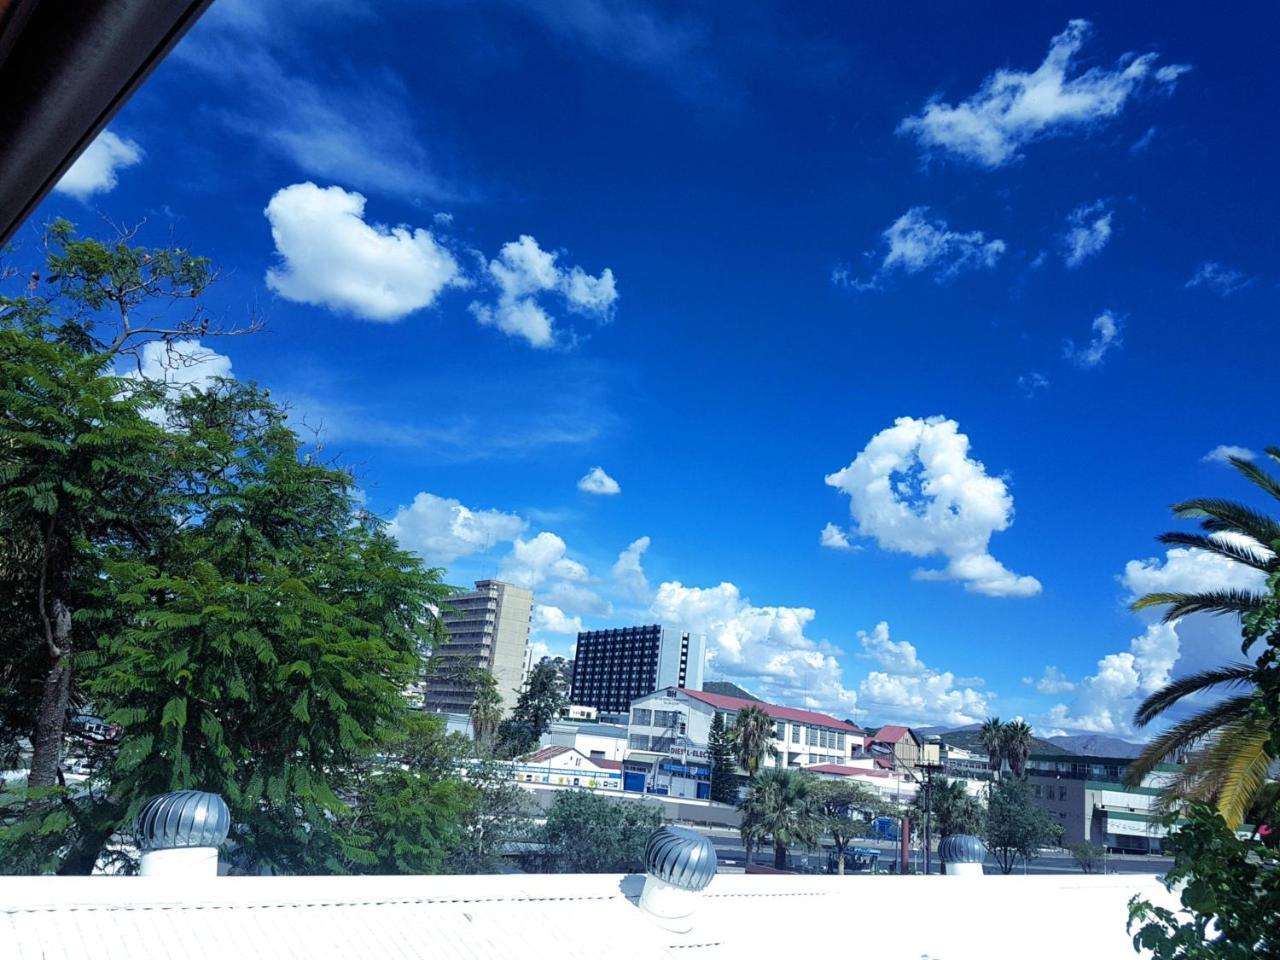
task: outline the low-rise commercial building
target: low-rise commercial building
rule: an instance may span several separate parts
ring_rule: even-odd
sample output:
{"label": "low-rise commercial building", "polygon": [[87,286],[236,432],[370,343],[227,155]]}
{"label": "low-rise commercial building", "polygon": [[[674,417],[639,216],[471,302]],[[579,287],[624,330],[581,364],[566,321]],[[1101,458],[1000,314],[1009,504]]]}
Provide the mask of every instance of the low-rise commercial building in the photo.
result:
{"label": "low-rise commercial building", "polygon": [[1167,830],[1159,821],[1155,806],[1160,790],[1179,771],[1176,765],[1162,764],[1137,787],[1126,786],[1123,780],[1131,759],[1123,758],[1032,755],[1027,764],[1027,780],[1034,801],[1063,827],[1063,844],[1094,843],[1116,852],[1161,853]]}
{"label": "low-rise commercial building", "polygon": [[606,759],[612,761],[623,761],[626,752],[628,732],[626,727],[605,724],[558,721],[552,723],[541,739],[542,746],[563,746],[572,748],[592,759]]}
{"label": "low-rise commercial building", "polygon": [[534,753],[510,762],[513,777],[517,782],[621,791],[622,786],[622,762],[605,759],[593,759],[572,748],[563,746],[546,746]]}

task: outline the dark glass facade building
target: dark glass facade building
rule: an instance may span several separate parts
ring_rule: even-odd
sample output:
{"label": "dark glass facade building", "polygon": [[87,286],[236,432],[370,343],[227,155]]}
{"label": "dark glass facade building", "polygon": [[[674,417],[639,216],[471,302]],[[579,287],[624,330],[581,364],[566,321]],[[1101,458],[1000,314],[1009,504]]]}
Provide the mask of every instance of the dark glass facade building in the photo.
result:
{"label": "dark glass facade building", "polygon": [[632,700],[668,686],[701,690],[705,657],[705,637],[676,631],[657,624],[579,632],[573,671],[572,704],[594,707],[602,713],[626,713]]}

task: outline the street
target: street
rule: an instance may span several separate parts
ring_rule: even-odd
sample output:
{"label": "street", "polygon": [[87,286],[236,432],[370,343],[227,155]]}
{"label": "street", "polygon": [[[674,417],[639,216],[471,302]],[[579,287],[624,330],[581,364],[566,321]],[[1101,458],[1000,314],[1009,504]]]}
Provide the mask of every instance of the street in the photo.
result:
{"label": "street", "polygon": [[[735,872],[745,868],[746,854],[737,831],[720,828],[695,828],[713,841],[722,870]],[[1171,866],[1173,861],[1167,857],[1130,855],[1109,855],[1106,860],[1106,872],[1113,874],[1122,873],[1163,875]],[[1036,858],[1025,866],[1019,861],[1013,873],[1040,875],[1082,873],[1081,868],[1069,852],[1063,850],[1051,852]],[[824,845],[821,852],[794,851],[790,857],[791,866],[803,871],[825,872],[827,859],[833,848],[829,843]],[[880,849],[881,872],[887,872],[890,861],[895,861],[899,851],[896,843],[858,839],[850,847]],[[753,862],[772,866],[773,861],[772,846],[753,853]],[[912,869],[923,871],[923,850],[913,850],[911,856]],[[988,874],[1000,874],[1000,868],[994,858],[988,858],[984,868]],[[935,851],[932,863],[932,872],[941,872]]]}

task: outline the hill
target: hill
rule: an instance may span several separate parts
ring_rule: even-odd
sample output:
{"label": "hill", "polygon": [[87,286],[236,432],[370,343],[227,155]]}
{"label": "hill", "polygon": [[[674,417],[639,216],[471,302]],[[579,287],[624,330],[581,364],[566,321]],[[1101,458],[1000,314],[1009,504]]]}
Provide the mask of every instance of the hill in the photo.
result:
{"label": "hill", "polygon": [[[980,729],[968,728],[939,733],[944,742],[980,754],[985,754],[985,749],[982,742]],[[1036,754],[1059,755],[1075,755],[1074,751],[1051,741],[1033,737],[1031,745],[1031,753]]]}
{"label": "hill", "polygon": [[1087,735],[1059,736],[1048,738],[1050,742],[1072,753],[1083,756],[1100,757],[1115,757],[1132,758],[1138,756],[1144,748],[1144,744],[1138,744],[1117,738],[1094,734]]}
{"label": "hill", "polygon": [[703,683],[702,691],[707,693],[744,699],[759,702],[764,702],[758,697],[732,682],[724,681],[708,681]]}

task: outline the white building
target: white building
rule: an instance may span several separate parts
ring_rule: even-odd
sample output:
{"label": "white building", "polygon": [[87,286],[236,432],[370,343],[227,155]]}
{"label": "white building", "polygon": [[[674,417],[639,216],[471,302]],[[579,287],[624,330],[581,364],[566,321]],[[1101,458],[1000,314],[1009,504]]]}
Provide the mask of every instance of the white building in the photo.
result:
{"label": "white building", "polygon": [[822,713],[695,690],[668,687],[632,701],[628,730],[628,749],[624,771],[624,787],[630,791],[700,798],[710,797],[710,762],[707,752],[712,721],[719,712],[728,728],[734,726],[739,710],[749,707],[759,708],[774,721],[774,745],[778,756],[764,759],[765,766],[803,767],[818,764],[851,765],[854,757],[862,752],[863,732],[858,727]]}
{"label": "white building", "polygon": [[560,746],[569,747],[592,759],[606,759],[612,761],[622,761],[625,756],[628,733],[625,727],[604,724],[560,721],[551,724],[540,740],[542,746]]}
{"label": "white building", "polygon": [[622,790],[622,762],[602,758],[594,759],[584,755],[575,749],[563,746],[546,746],[534,753],[510,762],[513,777],[519,782],[595,789]]}

